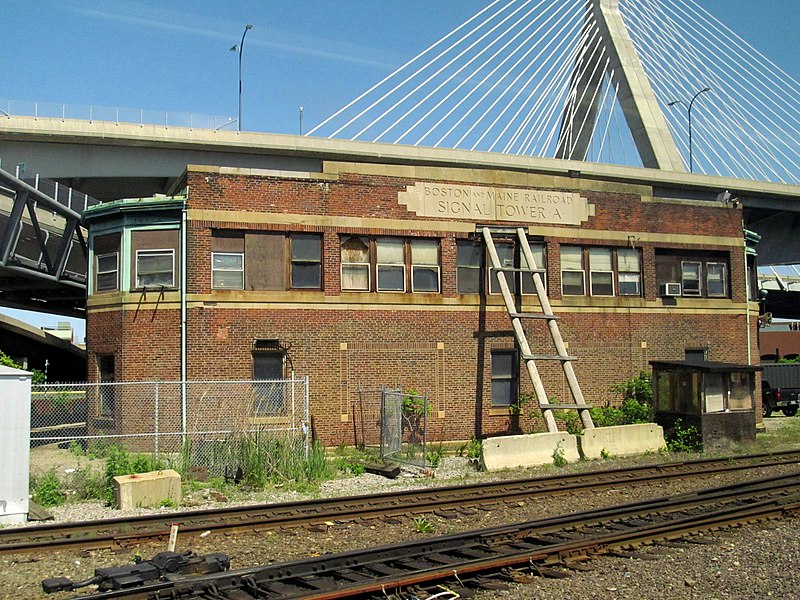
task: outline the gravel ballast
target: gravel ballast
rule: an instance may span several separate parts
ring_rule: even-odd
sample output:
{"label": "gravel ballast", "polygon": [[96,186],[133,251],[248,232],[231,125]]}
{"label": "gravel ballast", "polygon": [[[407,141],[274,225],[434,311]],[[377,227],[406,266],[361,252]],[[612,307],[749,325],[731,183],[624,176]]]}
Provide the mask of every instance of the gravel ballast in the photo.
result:
{"label": "gravel ballast", "polygon": [[[602,557],[591,560],[591,572],[575,572],[566,579],[533,578],[529,584],[512,584],[507,591],[480,592],[473,598],[547,598],[551,599],[612,598],[726,598],[795,597],[800,585],[800,518],[786,518],[708,534],[705,539],[711,543],[672,547],[659,547],[652,551],[657,560]],[[298,530],[232,536],[216,533],[204,537],[178,538],[177,551],[193,550],[199,554],[226,552],[234,569],[338,552],[552,516],[704,488],[728,485],[740,480],[797,470],[793,466],[702,477],[650,486],[628,486],[575,495],[530,500],[456,519],[425,515],[435,530],[420,534],[412,518],[400,519],[398,523],[338,524],[323,531]],[[41,590],[41,579],[63,575],[75,581],[92,576],[96,567],[129,564],[136,554],[147,558],[166,548],[164,543],[142,545],[122,551],[100,550],[79,553],[67,551],[1,556],[0,598],[60,600],[75,596],[78,592],[45,595]],[[438,485],[455,485],[480,481],[560,474],[572,470],[595,470],[681,459],[673,455],[573,464],[564,469],[546,468],[488,474],[476,471],[464,458],[447,458],[432,479],[419,471],[406,471],[397,481],[369,474],[325,482],[315,497],[378,493]],[[53,510],[57,521],[85,520],[125,516],[96,502],[65,505]],[[251,494],[244,503],[284,502],[307,499],[311,496],[274,490]],[[192,500],[198,507],[225,506],[201,495]]]}

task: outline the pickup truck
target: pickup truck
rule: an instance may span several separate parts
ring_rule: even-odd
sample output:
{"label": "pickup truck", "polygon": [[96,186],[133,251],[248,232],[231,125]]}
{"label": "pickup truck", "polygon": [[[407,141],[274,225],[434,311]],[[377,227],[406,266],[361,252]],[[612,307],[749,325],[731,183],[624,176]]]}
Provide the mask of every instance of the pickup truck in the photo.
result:
{"label": "pickup truck", "polygon": [[762,401],[763,417],[768,417],[775,411],[781,410],[784,415],[791,417],[797,414],[800,403],[800,388],[791,388],[771,387],[767,380],[762,380]]}

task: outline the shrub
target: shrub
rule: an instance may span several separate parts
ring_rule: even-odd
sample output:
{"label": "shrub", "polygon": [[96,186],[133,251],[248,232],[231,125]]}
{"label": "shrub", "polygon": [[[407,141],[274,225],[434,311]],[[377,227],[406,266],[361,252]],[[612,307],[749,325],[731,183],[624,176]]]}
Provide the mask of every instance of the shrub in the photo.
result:
{"label": "shrub", "polygon": [[653,399],[652,374],[646,371],[643,371],[636,377],[631,378],[612,387],[612,391],[622,396],[623,399],[631,399],[635,400],[641,404],[652,406]]}
{"label": "shrub", "polygon": [[51,470],[41,476],[31,478],[30,486],[32,491],[33,500],[40,505],[44,507],[51,507],[60,505],[64,502],[65,496],[62,484],[54,470]]}
{"label": "shrub", "polygon": [[667,434],[667,447],[670,452],[698,452],[702,450],[702,436],[696,427],[692,426],[684,426],[681,419],[676,419],[672,427]]}

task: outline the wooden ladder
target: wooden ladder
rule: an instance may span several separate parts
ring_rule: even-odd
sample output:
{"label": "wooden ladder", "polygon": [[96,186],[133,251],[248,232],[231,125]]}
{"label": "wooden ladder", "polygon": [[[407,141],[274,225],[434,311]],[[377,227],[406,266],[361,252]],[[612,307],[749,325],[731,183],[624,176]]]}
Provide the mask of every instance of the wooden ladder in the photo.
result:
{"label": "wooden ladder", "polygon": [[[482,226],[481,233],[489,254],[491,265],[497,275],[497,280],[510,318],[515,335],[534,388],[535,393],[549,432],[559,432],[552,410],[578,410],[584,429],[594,428],[588,406],[584,399],[571,363],[576,358],[568,355],[557,322],[559,317],[554,315],[541,276],[536,270],[537,266],[528,241],[525,228],[516,228],[516,233],[522,254],[528,267],[524,268],[502,267],[492,236],[492,228]],[[536,365],[536,360],[549,361],[560,361],[573,399],[573,403],[560,404],[550,403]],[[536,294],[543,312],[537,313],[518,312],[506,278],[506,272],[522,272],[532,274]],[[521,322],[524,318],[545,319],[557,354],[553,355],[533,355]],[[510,230],[493,228],[497,232],[508,233]]]}

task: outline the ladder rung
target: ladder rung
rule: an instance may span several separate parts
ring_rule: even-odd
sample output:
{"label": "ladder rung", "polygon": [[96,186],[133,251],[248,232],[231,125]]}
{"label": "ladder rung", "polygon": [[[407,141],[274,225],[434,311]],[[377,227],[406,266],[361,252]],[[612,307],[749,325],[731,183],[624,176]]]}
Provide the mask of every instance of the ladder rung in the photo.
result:
{"label": "ladder rung", "polygon": [[544,360],[565,361],[569,361],[576,360],[576,357],[572,356],[548,355],[524,355],[521,357],[525,360]]}
{"label": "ladder rung", "polygon": [[539,406],[543,410],[570,410],[574,409],[581,410],[589,410],[593,407],[587,405],[571,404],[543,404]]}
{"label": "ladder rung", "polygon": [[538,271],[536,269],[526,268],[506,267],[502,267],[494,268],[496,267],[491,267],[493,271],[506,272],[512,272],[533,273]]}
{"label": "ladder rung", "polygon": [[557,320],[561,317],[554,315],[550,315],[542,313],[523,313],[513,312],[508,315],[512,318],[529,318],[538,319]]}

